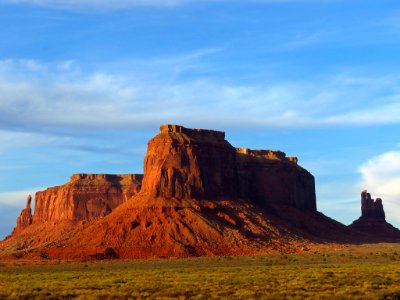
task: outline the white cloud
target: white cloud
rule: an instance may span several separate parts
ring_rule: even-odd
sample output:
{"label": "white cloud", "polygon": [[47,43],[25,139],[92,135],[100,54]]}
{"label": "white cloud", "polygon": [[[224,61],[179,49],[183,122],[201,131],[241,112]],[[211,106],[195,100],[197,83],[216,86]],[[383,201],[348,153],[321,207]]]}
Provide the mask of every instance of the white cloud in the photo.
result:
{"label": "white cloud", "polygon": [[[0,204],[19,208],[19,206],[22,210],[25,206],[27,197],[30,194],[34,199],[35,192],[43,189],[38,188],[40,189],[33,189],[20,191],[10,192],[4,192],[0,193]],[[34,201],[33,200],[31,206],[33,210],[34,203]]]}
{"label": "white cloud", "polygon": [[51,144],[55,144],[61,142],[65,142],[69,141],[67,137],[57,137],[46,134],[35,133],[27,132],[9,131],[5,130],[0,130],[0,153],[11,148],[22,148],[26,147],[39,146]]}
{"label": "white cloud", "polygon": [[360,183],[360,188],[369,190],[373,198],[382,198],[386,214],[389,220],[389,221],[394,220],[400,223],[400,151],[390,151],[372,158],[363,164],[359,169],[362,176],[362,179]]}
{"label": "white cloud", "polygon": [[[200,57],[220,50],[215,49],[195,52],[180,59],[176,58],[149,61],[147,68],[142,62],[142,69],[123,73],[100,71],[86,73],[76,61],[69,61],[47,64],[32,60],[5,60],[0,62],[0,130],[26,131],[48,133],[60,129],[64,132],[69,129],[108,128],[130,129],[146,126],[157,126],[162,123],[179,123],[189,126],[216,127],[222,126],[259,127],[286,127],[291,128],[321,126],[386,124],[391,123],[400,123],[400,94],[397,88],[400,82],[397,76],[373,77],[336,76],[311,82],[306,81],[257,83],[253,85],[227,84],[221,79],[195,77],[190,80],[180,75],[187,67],[199,62]],[[13,139],[12,135],[6,134],[2,138],[6,142]]]}

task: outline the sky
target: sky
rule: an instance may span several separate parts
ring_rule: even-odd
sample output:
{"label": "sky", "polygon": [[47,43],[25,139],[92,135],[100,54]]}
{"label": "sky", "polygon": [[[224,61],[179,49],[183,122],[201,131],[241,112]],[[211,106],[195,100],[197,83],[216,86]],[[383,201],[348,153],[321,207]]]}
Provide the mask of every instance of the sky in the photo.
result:
{"label": "sky", "polygon": [[368,188],[373,198],[382,197],[388,221],[396,226],[400,226],[400,43],[400,6],[397,0],[229,0],[0,0],[0,239],[10,233],[20,210],[24,207],[27,194],[65,183],[73,173],[142,173],[147,141],[158,133],[159,124],[170,123],[199,128],[223,130],[232,146],[258,149],[278,149],[299,158],[299,163],[315,176],[318,210],[347,225],[360,216],[360,191]]}

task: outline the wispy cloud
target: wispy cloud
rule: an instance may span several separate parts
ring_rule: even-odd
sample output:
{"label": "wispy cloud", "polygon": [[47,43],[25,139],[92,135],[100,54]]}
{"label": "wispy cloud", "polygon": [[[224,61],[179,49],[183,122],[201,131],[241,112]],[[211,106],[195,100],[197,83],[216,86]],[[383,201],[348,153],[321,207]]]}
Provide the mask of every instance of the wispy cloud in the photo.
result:
{"label": "wispy cloud", "polygon": [[11,148],[17,148],[32,147],[33,144],[35,147],[52,144],[61,143],[66,143],[69,139],[66,137],[57,137],[52,135],[36,133],[32,132],[24,132],[4,130],[0,130],[0,153]]}
{"label": "wispy cloud", "polygon": [[0,204],[9,206],[16,207],[24,208],[26,203],[26,199],[29,194],[33,197],[34,197],[36,191],[43,190],[39,188],[37,189],[32,189],[20,191],[10,192],[6,192],[0,193]]}
{"label": "wispy cloud", "polygon": [[[289,128],[346,125],[370,125],[394,123],[400,123],[400,93],[398,89],[400,78],[396,76],[374,77],[361,77],[338,75],[312,82],[303,81],[256,83],[254,85],[228,84],[222,79],[196,77],[186,81],[173,73],[168,77],[168,70],[174,70],[173,65],[180,65],[180,69],[193,62],[189,56],[185,56],[186,62],[171,60],[152,61],[152,68],[143,72],[151,72],[149,76],[137,73],[97,72],[84,72],[77,62],[69,61],[47,64],[32,60],[16,61],[12,60],[0,61],[0,130],[8,131],[47,133],[61,131],[89,129],[132,129],[147,126],[157,126],[161,123],[179,123],[191,126],[230,127],[234,126],[259,127],[285,127]],[[31,138],[18,133],[14,136],[6,133],[2,138],[7,144],[13,144],[13,138],[19,135],[22,142]],[[163,74],[159,77],[153,75],[158,72]],[[197,60],[199,54],[193,56]]]}
{"label": "wispy cloud", "polygon": [[386,214],[388,217],[389,221],[394,220],[398,223],[400,223],[400,151],[391,151],[379,155],[372,158],[363,164],[359,169],[362,176],[362,180],[359,184],[360,188],[369,190],[374,198],[382,198]]}

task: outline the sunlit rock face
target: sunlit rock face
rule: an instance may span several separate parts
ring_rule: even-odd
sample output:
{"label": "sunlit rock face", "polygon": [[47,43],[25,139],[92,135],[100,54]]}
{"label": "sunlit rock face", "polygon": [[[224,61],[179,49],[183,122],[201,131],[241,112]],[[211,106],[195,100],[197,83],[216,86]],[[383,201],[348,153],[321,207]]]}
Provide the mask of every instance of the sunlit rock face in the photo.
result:
{"label": "sunlit rock face", "polygon": [[184,199],[196,198],[203,199],[214,199],[222,197],[236,197],[238,193],[238,178],[236,170],[236,156],[235,149],[226,141],[224,132],[209,130],[189,129],[175,125],[162,125],[158,135],[149,141],[144,163],[144,178],[142,191],[154,197],[162,197]]}
{"label": "sunlit rock face", "polygon": [[68,220],[76,222],[96,219],[104,216],[108,214],[114,209],[129,198],[139,192],[141,185],[142,175],[129,174],[123,175],[95,174],[76,174],[71,176],[70,181],[66,184],[60,186],[49,188],[44,191],[37,192],[35,198],[35,210],[33,218],[33,223],[52,221]]}
{"label": "sunlit rock face", "polygon": [[31,203],[32,199],[31,195],[28,195],[25,208],[21,211],[20,215],[17,219],[17,224],[13,231],[13,234],[15,234],[23,230],[27,227],[32,224],[32,218]]}

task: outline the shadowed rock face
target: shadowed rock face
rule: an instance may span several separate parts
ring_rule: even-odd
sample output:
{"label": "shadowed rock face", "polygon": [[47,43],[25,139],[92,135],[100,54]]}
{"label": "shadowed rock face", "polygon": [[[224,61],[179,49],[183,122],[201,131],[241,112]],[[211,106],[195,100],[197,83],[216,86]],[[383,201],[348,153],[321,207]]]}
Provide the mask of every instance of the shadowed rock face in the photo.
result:
{"label": "shadowed rock face", "polygon": [[384,220],[385,220],[385,215],[382,203],[382,199],[378,198],[376,200],[372,199],[370,193],[367,192],[367,190],[363,190],[361,194],[361,211],[362,213],[361,218],[365,219]]}
{"label": "shadowed rock face", "polygon": [[64,185],[50,188],[44,191],[37,192],[35,198],[35,212],[33,218],[33,223],[52,221],[68,220],[76,222],[80,221],[91,220],[107,215],[114,209],[129,198],[139,192],[141,185],[142,175],[129,174],[125,175],[91,174],[76,174],[71,176],[71,181]]}
{"label": "shadowed rock face", "polygon": [[349,227],[365,233],[370,235],[376,238],[380,238],[399,239],[400,237],[400,230],[399,230],[390,224],[385,221],[385,213],[383,207],[382,201],[379,197],[376,200],[372,199],[370,194],[365,189],[361,194],[361,214],[360,218],[354,221]]}
{"label": "shadowed rock face", "polygon": [[287,205],[302,209],[316,211],[316,201],[314,177],[307,171],[298,165],[296,157],[286,157],[285,153],[280,151],[262,150],[252,150],[245,148],[238,148],[236,157],[241,197],[249,199],[262,206],[275,205]]}

